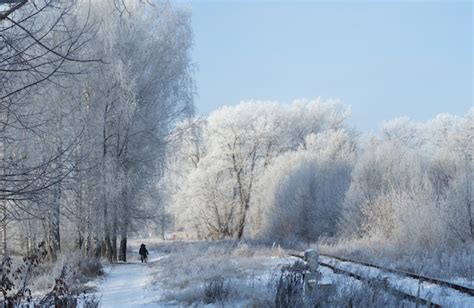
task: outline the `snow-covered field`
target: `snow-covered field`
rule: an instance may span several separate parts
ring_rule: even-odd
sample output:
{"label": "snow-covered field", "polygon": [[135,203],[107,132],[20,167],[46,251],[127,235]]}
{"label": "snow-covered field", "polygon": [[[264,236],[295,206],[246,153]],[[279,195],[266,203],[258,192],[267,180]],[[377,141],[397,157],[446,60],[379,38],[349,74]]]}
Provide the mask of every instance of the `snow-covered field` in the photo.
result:
{"label": "snow-covered field", "polygon": [[129,263],[116,264],[106,267],[106,276],[93,282],[98,290],[94,293],[100,300],[100,307],[127,307],[196,306],[220,304],[243,307],[254,306],[272,306],[274,298],[274,287],[283,265],[291,264],[295,261],[287,256],[281,248],[250,247],[245,244],[237,244],[233,242],[193,242],[185,243],[176,242],[157,244],[150,248],[150,261],[145,265],[134,260]]}
{"label": "snow-covered field", "polygon": [[[194,306],[219,307],[223,306],[240,307],[274,307],[276,291],[283,267],[294,264],[298,259],[290,257],[283,249],[229,241],[216,242],[165,242],[152,244],[149,264],[142,264],[134,260],[130,263],[111,265],[106,268],[106,277],[94,282],[98,284],[96,294],[100,299],[100,307],[131,307]],[[404,305],[410,308],[414,303],[402,300],[384,291],[381,281],[388,281],[390,285],[415,296],[418,294],[419,283],[415,279],[401,277],[375,269],[344,262],[337,262],[325,257],[320,257],[321,261],[337,265],[337,267],[355,272],[365,277],[373,278],[372,282],[362,282],[344,275],[336,274],[326,267],[319,267],[321,274],[319,284],[332,284],[334,287],[328,297],[329,306],[352,305],[363,307],[397,306]],[[474,307],[474,298],[455,291],[449,290],[431,284],[423,283],[420,287],[419,293],[422,298],[432,300],[447,307]]]}
{"label": "snow-covered field", "polygon": [[187,244],[181,243],[168,246],[170,256],[158,263],[154,275],[155,287],[163,291],[161,302],[167,305],[207,305],[219,303],[234,306],[271,306],[274,295],[274,286],[282,266],[293,262],[280,248],[252,247],[246,244],[238,244],[234,242],[196,242]]}

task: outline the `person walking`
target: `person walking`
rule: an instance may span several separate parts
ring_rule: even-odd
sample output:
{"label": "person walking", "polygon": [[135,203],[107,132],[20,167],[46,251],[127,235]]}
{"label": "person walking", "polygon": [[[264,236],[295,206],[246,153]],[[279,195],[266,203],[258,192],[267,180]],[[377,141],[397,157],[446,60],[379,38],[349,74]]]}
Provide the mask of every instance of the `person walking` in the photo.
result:
{"label": "person walking", "polygon": [[141,244],[139,251],[139,253],[141,257],[141,261],[143,264],[143,262],[147,263],[148,254],[149,254],[148,250],[146,248],[145,244]]}

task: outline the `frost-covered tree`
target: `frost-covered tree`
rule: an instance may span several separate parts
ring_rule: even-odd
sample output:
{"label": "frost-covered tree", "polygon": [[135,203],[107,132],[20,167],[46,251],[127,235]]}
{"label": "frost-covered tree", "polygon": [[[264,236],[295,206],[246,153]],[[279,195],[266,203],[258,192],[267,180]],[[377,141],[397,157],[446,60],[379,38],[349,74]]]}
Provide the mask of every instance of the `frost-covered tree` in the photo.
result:
{"label": "frost-covered tree", "polygon": [[223,107],[209,116],[203,129],[202,142],[206,151],[188,177],[182,189],[177,192],[177,209],[193,218],[198,218],[197,226],[206,226],[200,233],[213,238],[231,237],[242,238],[250,220],[249,215],[256,189],[256,184],[263,171],[270,166],[275,158],[283,153],[306,146],[306,136],[329,130],[336,130],[342,127],[349,112],[348,108],[337,102],[316,101],[296,101],[289,105],[281,105],[275,102],[263,102],[255,101],[245,102],[233,107]]}
{"label": "frost-covered tree", "polygon": [[[30,1],[0,15],[1,44],[0,77],[4,86],[0,88],[1,127],[0,132],[1,155],[0,160],[0,200],[7,200],[1,205],[3,232],[8,221],[13,223],[8,227],[29,235],[38,234],[37,240],[45,239],[53,260],[63,246],[81,249],[85,254],[106,257],[110,260],[125,259],[128,233],[138,229],[146,221],[157,217],[161,206],[155,187],[162,176],[168,135],[174,124],[193,113],[192,96],[193,86],[190,52],[192,37],[189,12],[160,1],[149,3],[133,1],[78,1],[57,3],[45,1]],[[27,226],[14,221],[33,222]],[[120,254],[117,244],[120,237]]]}
{"label": "frost-covered tree", "polygon": [[[99,116],[92,120],[100,135],[96,140],[99,150],[98,159],[101,172],[100,213],[100,229],[95,231],[95,236],[103,239],[99,247],[110,260],[125,259],[128,233],[138,227],[134,225],[157,215],[156,205],[150,208],[149,203],[154,199],[145,197],[155,194],[157,182],[163,173],[162,167],[165,154],[166,138],[169,131],[175,122],[193,111],[191,94],[193,89],[189,52],[192,39],[188,12],[176,9],[165,3],[157,3],[153,5],[142,4],[125,0],[126,14],[117,14],[117,7],[110,2],[99,2],[92,5],[93,11],[101,15],[107,12],[107,18],[103,18],[92,50],[110,62],[106,65],[101,66],[84,87],[90,106]],[[120,254],[117,250],[117,241],[120,234]]]}
{"label": "frost-covered tree", "polygon": [[459,117],[443,114],[425,123],[414,123],[406,119],[393,121],[384,127],[382,139],[375,139],[364,149],[353,170],[350,188],[345,198],[343,214],[339,224],[341,232],[347,236],[368,238],[378,241],[395,244],[407,250],[433,249],[441,244],[461,242],[472,240],[472,166],[473,138],[472,109],[463,117]]}
{"label": "frost-covered tree", "polygon": [[[85,43],[92,37],[92,22],[87,18],[79,20],[75,17],[75,5],[69,2],[42,1],[9,1],[9,4],[2,4],[0,15],[0,99],[0,200],[3,217],[4,252],[6,255],[7,221],[43,217],[43,213],[37,214],[39,205],[50,204],[48,221],[52,232],[48,232],[53,247],[50,251],[53,259],[59,248],[59,237],[57,231],[59,227],[58,206],[60,183],[71,171],[71,165],[66,164],[67,150],[75,145],[75,140],[70,138],[57,138],[63,125],[61,112],[56,112],[50,103],[55,95],[49,91],[57,87],[62,87],[88,66],[100,62],[83,55]],[[69,130],[64,134],[69,136]]]}
{"label": "frost-covered tree", "polygon": [[305,142],[305,147],[279,156],[267,170],[259,182],[261,189],[258,199],[263,212],[260,216],[264,224],[259,233],[269,240],[296,240],[315,241],[321,236],[331,236],[335,234],[337,222],[346,191],[349,187],[352,161],[356,158],[355,137],[343,129],[338,130],[329,130],[316,134],[308,135]]}
{"label": "frost-covered tree", "polygon": [[200,161],[206,154],[207,149],[203,139],[203,135],[206,125],[206,119],[197,117],[188,119],[177,124],[174,130],[167,138],[167,153],[166,157],[167,161],[166,167],[166,171],[159,186],[161,190],[161,196],[167,205],[164,214],[168,216],[175,231],[183,231],[185,227],[196,230],[200,229],[194,224],[195,217],[191,214],[192,210],[189,201],[193,200],[192,192],[187,188],[188,182],[193,183],[187,179],[193,171],[198,168]]}

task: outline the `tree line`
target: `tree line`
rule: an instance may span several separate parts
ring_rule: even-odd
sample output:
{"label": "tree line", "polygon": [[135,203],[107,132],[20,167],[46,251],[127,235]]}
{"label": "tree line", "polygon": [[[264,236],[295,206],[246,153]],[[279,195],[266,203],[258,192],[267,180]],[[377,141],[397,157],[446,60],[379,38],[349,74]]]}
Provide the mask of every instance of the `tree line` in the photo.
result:
{"label": "tree line", "polygon": [[50,259],[55,260],[60,252],[69,249],[79,249],[87,256],[106,257],[109,261],[126,260],[127,239],[130,233],[139,229],[145,220],[153,219],[159,222],[164,213],[156,191],[156,184],[163,173],[168,135],[175,122],[192,114],[194,86],[190,56],[192,37],[189,11],[174,7],[166,2],[145,2],[121,0],[99,1],[73,1],[31,0],[2,2],[0,10],[0,212],[3,252],[6,256],[15,249],[27,253],[41,241],[45,241]]}
{"label": "tree line", "polygon": [[414,122],[406,118],[399,118],[386,122],[378,133],[364,133],[350,127],[347,122],[351,110],[341,102],[318,100],[295,101],[287,105],[266,101],[243,102],[236,106],[222,108],[205,117],[191,118],[179,124],[175,130],[175,140],[169,148],[176,155],[167,157],[169,167],[163,179],[169,211],[176,217],[176,229],[193,237],[213,239],[234,238],[261,238],[272,241],[289,242],[299,241],[315,242],[322,238],[341,239],[360,239],[396,245],[410,251],[463,245],[474,240],[473,178],[474,128],[474,109],[469,110],[464,116],[441,114],[426,122]]}

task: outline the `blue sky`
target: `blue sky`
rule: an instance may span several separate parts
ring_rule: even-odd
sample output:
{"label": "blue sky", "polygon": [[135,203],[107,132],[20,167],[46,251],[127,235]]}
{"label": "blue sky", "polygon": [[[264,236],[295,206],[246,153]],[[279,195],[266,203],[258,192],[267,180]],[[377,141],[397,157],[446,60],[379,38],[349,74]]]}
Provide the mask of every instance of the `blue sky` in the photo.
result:
{"label": "blue sky", "polygon": [[464,114],[473,104],[473,6],[471,2],[371,2],[353,1],[339,2],[301,1],[183,1],[192,8],[194,37],[193,60],[198,68],[196,72],[197,94],[195,101],[198,113],[204,115],[223,105],[233,105],[242,100],[255,99],[271,99],[286,103],[296,98],[338,98],[352,107],[353,114],[350,123],[360,129],[375,130],[384,121],[400,116],[408,116],[415,120],[426,120],[441,112]]}

